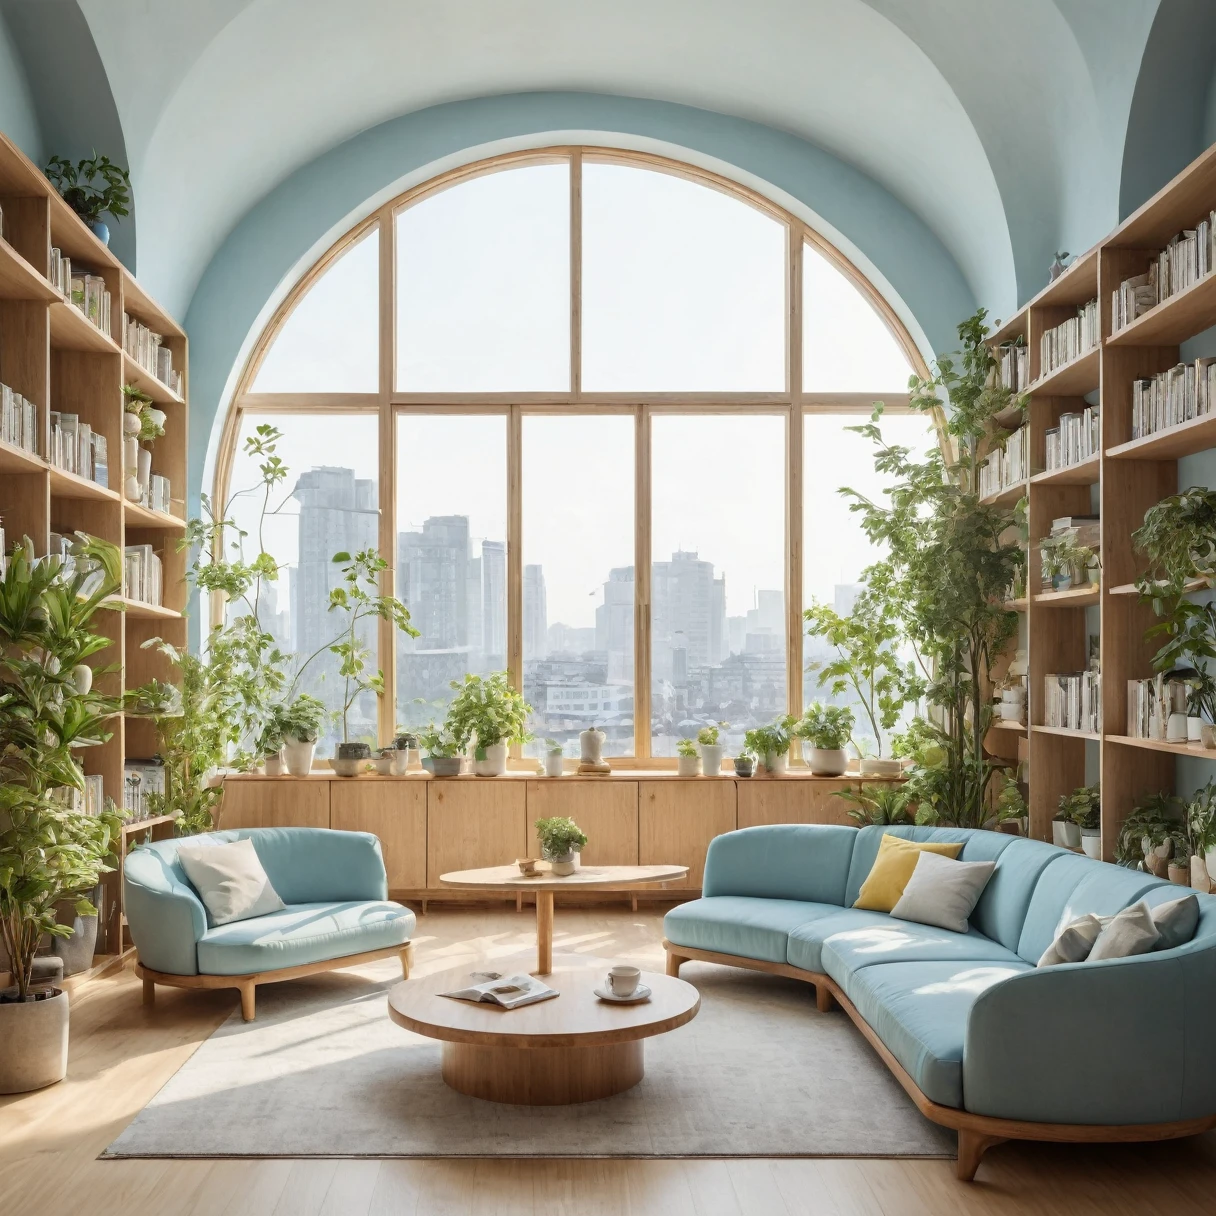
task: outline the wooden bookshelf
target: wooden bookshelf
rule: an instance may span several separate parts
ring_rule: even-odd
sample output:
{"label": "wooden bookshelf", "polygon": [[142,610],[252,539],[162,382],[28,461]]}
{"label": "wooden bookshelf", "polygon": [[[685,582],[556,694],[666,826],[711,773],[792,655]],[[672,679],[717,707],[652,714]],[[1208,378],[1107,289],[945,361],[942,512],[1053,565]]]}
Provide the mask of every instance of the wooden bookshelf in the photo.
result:
{"label": "wooden bookshelf", "polygon": [[[1111,296],[1125,278],[1142,273],[1173,235],[1206,216],[1216,195],[1216,149],[1214,145],[1108,236],[1041,291],[988,339],[994,346],[1021,337],[1029,349],[1029,447],[1032,469],[1043,469],[1046,432],[1064,412],[1081,410],[1097,396],[1101,420],[1099,455],[1079,465],[1032,475],[1027,486],[1029,534],[1028,587],[1040,587],[1038,542],[1060,516],[1091,514],[1095,491],[1101,520],[1103,573],[1100,587],[1036,593],[1015,605],[1026,623],[1017,644],[1026,648],[1028,664],[1028,774],[1032,836],[1050,840],[1050,821],[1061,795],[1084,783],[1096,757],[1102,788],[1102,845],[1104,857],[1112,858],[1119,829],[1136,801],[1146,792],[1174,790],[1177,757],[1216,762],[1216,748],[1128,737],[1126,717],[1127,681],[1149,676],[1155,645],[1144,640],[1144,631],[1156,619],[1133,585],[1145,568],[1130,539],[1150,507],[1178,488],[1177,460],[1216,448],[1216,415],[1205,416],[1137,440],[1131,437],[1132,384],[1180,362],[1179,343],[1216,325],[1216,272],[1161,303],[1116,334],[1112,334]],[[1098,633],[1101,648],[1103,730],[1094,733],[1042,726],[1045,675],[1081,671],[1087,666],[1089,635]],[[1040,336],[1095,296],[1099,303],[1101,345],[1046,376],[1040,368]],[[1196,578],[1186,590],[1205,590],[1210,581]]]}
{"label": "wooden bookshelf", "polygon": [[[38,453],[0,442],[0,513],[9,547],[28,534],[38,555],[49,551],[50,533],[86,532],[118,545],[153,544],[163,561],[163,607],[118,597],[94,618],[94,628],[113,643],[88,661],[97,669],[116,668],[97,678],[97,686],[113,696],[153,678],[169,681],[173,673],[164,657],[141,644],[159,635],[177,646],[186,646],[185,556],[175,550],[183,530],[187,464],[188,417],[186,400],[136,363],[121,347],[123,311],[162,335],[188,385],[187,345],[184,331],[148,294],[60,198],[36,166],[0,134],[0,204],[5,219],[0,245],[0,381],[35,403],[38,413]],[[122,385],[132,382],[149,394],[167,414],[165,435],[151,443],[153,472],[168,477],[174,499],[168,514],[127,502],[122,494]],[[48,464],[50,411],[73,412],[108,440],[109,487]],[[116,713],[109,742],[80,752],[86,774],[102,774],[106,795],[122,805],[125,758],[151,756],[156,750],[155,730],[147,720]],[[111,296],[111,333],[103,332],[57,292],[47,277],[53,245],[72,259],[73,267],[104,277]],[[106,875],[105,913],[96,950],[100,959],[120,957],[122,946],[118,875]],[[132,824],[124,834],[132,838],[150,829],[163,833],[171,824]]]}

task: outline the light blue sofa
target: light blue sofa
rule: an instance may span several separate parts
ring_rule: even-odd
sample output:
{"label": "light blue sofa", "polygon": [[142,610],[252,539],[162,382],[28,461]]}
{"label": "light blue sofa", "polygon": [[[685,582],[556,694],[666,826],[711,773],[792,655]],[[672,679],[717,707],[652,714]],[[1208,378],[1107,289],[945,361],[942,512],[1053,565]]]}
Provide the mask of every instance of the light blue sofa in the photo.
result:
{"label": "light blue sofa", "polygon": [[[959,1177],[971,1179],[985,1149],[1005,1139],[1082,1140],[1146,1140],[1193,1134],[1216,1125],[1216,897],[1200,895],[1201,917],[1194,940],[1176,949],[1123,959],[1035,968],[1060,926],[1085,913],[1112,914],[1144,898],[1152,907],[1187,892],[1150,875],[1097,861],[1044,843],[992,832],[955,829],[782,825],[744,829],[715,838],[707,853],[702,898],[675,907],[664,919],[669,975],[688,959],[718,962],[803,978],[815,985],[820,1010],[842,1005],[928,1118],[959,1131]],[[871,868],[884,831],[919,841],[964,841],[961,860],[996,862],[965,935],[851,907]]]}
{"label": "light blue sofa", "polygon": [[387,878],[379,841],[369,833],[289,827],[228,830],[187,838],[190,844],[221,844],[249,837],[275,890],[287,907],[270,915],[215,926],[176,858],[180,840],[159,841],[133,851],[122,867],[125,912],[138,956],[137,973],[143,978],[145,1003],[153,1003],[156,984],[190,988],[239,988],[245,1021],[254,1020],[256,984],[288,979],[397,954],[408,979],[415,917],[409,909],[387,900]]}

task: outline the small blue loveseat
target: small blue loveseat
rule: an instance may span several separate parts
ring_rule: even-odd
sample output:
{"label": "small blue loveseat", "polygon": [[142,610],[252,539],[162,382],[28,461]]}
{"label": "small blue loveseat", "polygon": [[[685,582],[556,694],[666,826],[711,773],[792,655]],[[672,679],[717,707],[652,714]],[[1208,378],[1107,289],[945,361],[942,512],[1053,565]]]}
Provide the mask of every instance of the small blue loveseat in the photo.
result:
{"label": "small blue loveseat", "polygon": [[[717,837],[709,847],[701,898],[675,907],[664,919],[669,974],[677,975],[683,960],[715,962],[796,977],[815,985],[819,1010],[842,1006],[927,1117],[959,1133],[958,1175],[970,1181],[986,1148],[1005,1140],[1142,1141],[1194,1134],[1216,1126],[1216,897],[1200,895],[1200,922],[1192,940],[1178,948],[1131,957],[1036,968],[1060,927],[1085,913],[1111,915],[1143,899],[1152,907],[1188,892],[1149,874],[1093,860],[1045,843],[988,831],[938,828],[783,825],[745,829]],[[886,831],[917,841],[964,841],[960,860],[996,862],[994,872],[975,908],[966,935],[852,907]]]}
{"label": "small blue loveseat", "polygon": [[[138,956],[136,970],[143,980],[145,1004],[153,1003],[156,984],[187,988],[239,988],[243,1018],[255,1019],[255,987],[398,954],[404,976],[408,979],[415,917],[410,910],[387,899],[387,878],[379,840],[369,833],[293,827],[230,830],[149,844],[132,852],[123,863],[124,908]],[[286,907],[267,915],[215,926],[177,859],[178,844],[222,844],[250,838],[264,870]]]}

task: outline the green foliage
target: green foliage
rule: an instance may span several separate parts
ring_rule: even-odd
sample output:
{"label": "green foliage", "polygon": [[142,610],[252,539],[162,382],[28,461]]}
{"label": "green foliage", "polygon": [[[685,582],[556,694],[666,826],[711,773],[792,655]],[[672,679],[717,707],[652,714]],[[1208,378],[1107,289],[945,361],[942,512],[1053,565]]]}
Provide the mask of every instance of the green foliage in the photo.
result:
{"label": "green foliage", "polygon": [[14,548],[0,583],[0,934],[9,955],[20,997],[28,995],[34,956],[44,935],[68,936],[72,929],[57,924],[55,904],[73,898],[79,915],[96,914],[85,894],[95,886],[118,840],[122,816],[109,801],[97,816],[70,811],[60,791],[84,789],[84,775],[74,750],[102,744],[110,738],[106,719],[118,709],[118,701],[95,689],[80,695],[73,680],[73,667],[111,645],[110,639],[92,631],[91,620],[106,598],[119,590],[121,558],[116,546],[79,534],[68,562],[58,556],[35,559],[30,538]]}
{"label": "green foliage", "polygon": [[1186,808],[1181,830],[1174,833],[1175,852],[1179,841],[1184,845],[1188,856],[1201,855],[1216,847],[1216,781],[1210,781],[1196,791]]}
{"label": "green foliage", "polygon": [[164,425],[151,416],[155,406],[153,398],[132,385],[128,384],[122,388],[124,410],[137,416],[140,422],[140,429],[135,437],[141,442],[148,442],[164,436]]}
{"label": "green foliage", "polygon": [[729,727],[729,722],[721,721],[716,724],[704,726],[700,729],[697,736],[697,742],[703,746],[714,746],[719,743],[720,731]]}
{"label": "green foliage", "polygon": [[419,733],[419,746],[429,757],[446,758],[453,758],[462,754],[466,743],[450,731],[446,726],[438,728],[433,721]]}
{"label": "green foliage", "polygon": [[1092,785],[1079,787],[1070,794],[1061,796],[1058,806],[1059,818],[1075,823],[1078,827],[1086,829],[1097,829],[1100,825],[1100,785],[1096,783]]}
{"label": "green foliage", "polygon": [[1001,606],[1024,565],[1012,512],[981,503],[977,475],[984,444],[994,425],[994,416],[1012,404],[1013,394],[998,383],[995,358],[983,342],[987,332],[982,309],[958,328],[963,350],[956,356],[941,356],[932,380],[913,380],[912,407],[939,411],[948,397],[951,409],[945,428],[957,447],[957,457],[933,450],[922,460],[912,460],[909,449],[884,442],[879,425],[881,406],[870,423],[854,429],[875,443],[875,466],[890,486],[883,504],[851,490],[843,490],[870,541],[888,554],[863,574],[872,593],[889,598],[891,609],[914,648],[930,714],[934,749],[940,749],[940,760],[909,775],[918,788],[915,800],[946,823],[979,828],[989,817],[988,788],[1005,761],[986,753],[983,742],[994,712],[986,691],[991,663],[1008,645],[1017,629],[1017,616]]}
{"label": "green foliage", "polygon": [[876,825],[908,825],[915,822],[911,809],[909,794],[906,787],[892,783],[862,785],[858,790],[845,789],[834,792],[833,796],[855,804],[846,812],[859,826]]}
{"label": "green foliage", "polygon": [[677,741],[676,750],[678,756],[696,758],[699,754],[695,740],[682,738]]}
{"label": "green foliage", "polygon": [[904,638],[897,602],[877,586],[865,589],[858,597],[850,614],[842,617],[830,606],[814,602],[804,613],[808,636],[823,637],[836,652],[836,657],[827,663],[811,662],[807,670],[818,672],[818,684],[838,697],[849,692],[855,693],[869,722],[879,757],[883,755],[883,732],[895,728],[904,705],[920,696],[926,683],[918,676],[914,663],[900,659],[898,649]]}
{"label": "green foliage", "polygon": [[1017,821],[1020,825],[1028,816],[1028,809],[1016,776],[1011,772],[1006,772],[996,803],[996,818],[999,823]]}
{"label": "green foliage", "polygon": [[43,172],[71,208],[85,221],[97,221],[105,213],[121,219],[129,214],[131,195],[131,184],[128,172],[112,162],[104,155],[99,156],[94,148],[92,156],[74,163],[64,157],[52,156]]}
{"label": "green foliage", "polygon": [[850,741],[855,719],[853,712],[848,707],[825,704],[816,700],[807,710],[792,732],[795,736],[806,740],[815,748],[832,750],[841,749]]}
{"label": "green foliage", "polygon": [[[1173,601],[1181,598],[1186,583],[1192,579],[1216,576],[1216,490],[1193,485],[1180,493],[1165,498],[1146,511],[1142,525],[1132,536],[1135,546],[1148,560],[1148,570],[1136,583],[1143,596],[1151,600]],[[1165,615],[1163,608],[1153,603],[1158,615]]]}
{"label": "green foliage", "polygon": [[798,720],[792,715],[785,715],[766,726],[754,728],[745,732],[744,746],[747,751],[762,758],[769,754],[780,755],[788,752],[793,730]]}
{"label": "green foliage", "polygon": [[290,739],[302,742],[315,742],[318,737],[328,715],[324,703],[318,698],[307,693],[298,693],[291,701],[278,707],[277,720],[282,739]]}
{"label": "green foliage", "polygon": [[492,673],[484,677],[468,674],[463,681],[453,681],[451,685],[456,694],[450,705],[445,724],[448,731],[466,747],[475,741],[479,759],[484,757],[484,749],[502,742],[510,744],[523,743],[532,738],[525,727],[532,708],[518,691],[511,687],[507,672]]}
{"label": "green foliage", "polygon": [[1165,639],[1152,660],[1154,671],[1166,673],[1191,665],[1200,673],[1193,677],[1203,690],[1201,700],[1207,708],[1211,707],[1210,687],[1212,678],[1206,675],[1206,664],[1216,658],[1216,603],[1199,604],[1184,598],[1180,598],[1173,602],[1165,616],[1145,632],[1146,639]]}
{"label": "green foliage", "polygon": [[545,750],[550,755],[559,755],[563,754],[563,747],[561,743],[556,740],[548,737],[545,741]]}
{"label": "green foliage", "polygon": [[580,850],[588,844],[588,839],[571,818],[565,817],[540,818],[534,824],[542,849],[543,856],[549,859],[562,858],[572,851]]}
{"label": "green foliage", "polygon": [[1098,559],[1093,548],[1077,543],[1075,529],[1068,529],[1059,533],[1043,537],[1039,543],[1041,561],[1044,572],[1051,578],[1065,575],[1079,579]]}
{"label": "green foliage", "polygon": [[1144,840],[1148,840],[1150,847],[1157,847],[1172,839],[1173,835],[1180,825],[1184,814],[1184,804],[1177,797],[1163,793],[1154,793],[1141,799],[1124,821],[1115,843],[1115,859],[1117,864],[1136,869],[1144,868]]}

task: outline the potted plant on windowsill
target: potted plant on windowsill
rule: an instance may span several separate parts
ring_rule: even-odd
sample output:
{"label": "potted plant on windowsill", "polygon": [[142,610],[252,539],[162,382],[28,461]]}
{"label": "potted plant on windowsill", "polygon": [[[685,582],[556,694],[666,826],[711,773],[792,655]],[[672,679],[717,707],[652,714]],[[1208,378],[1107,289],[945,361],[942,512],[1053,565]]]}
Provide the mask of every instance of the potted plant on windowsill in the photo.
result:
{"label": "potted plant on windowsill", "polygon": [[560,877],[568,876],[574,873],[578,867],[579,853],[589,840],[570,817],[552,817],[536,820],[535,826],[543,857],[550,861],[553,874]]}
{"label": "potted plant on windowsill", "polygon": [[131,184],[128,172],[112,162],[104,155],[99,156],[94,148],[92,157],[74,163],[63,157],[53,156],[43,172],[67,203],[104,245],[109,245],[110,229],[100,216],[108,214],[117,219],[128,216],[131,198]]}
{"label": "potted plant on windowsill", "polygon": [[682,737],[677,743],[677,774],[682,777],[694,777],[700,775],[701,767],[701,759],[695,741]]}
{"label": "potted plant on windowsill", "polygon": [[1070,794],[1062,797],[1060,801],[1060,810],[1077,829],[1080,845],[1087,856],[1101,860],[1101,835],[1100,788],[1096,782],[1093,786],[1080,786]]}
{"label": "potted plant on windowsill", "polygon": [[525,725],[532,710],[520,692],[511,687],[507,674],[504,670],[484,676],[468,674],[463,681],[453,681],[451,685],[456,694],[449,707],[446,724],[450,731],[473,747],[474,773],[479,776],[498,776],[506,773],[509,748],[512,744],[522,744],[532,738]]}
{"label": "potted plant on windowsill", "polygon": [[723,757],[724,748],[721,742],[721,731],[729,726],[728,722],[723,721],[702,727],[698,732],[697,741],[700,746],[703,773],[708,776],[716,776],[720,774]]}
{"label": "potted plant on windowsill", "polygon": [[435,777],[454,777],[460,774],[465,743],[450,731],[447,725],[439,727],[432,723],[419,734],[420,747],[426,754],[422,760],[423,767]]}
{"label": "potted plant on windowsill", "polygon": [[545,739],[545,757],[544,766],[545,776],[551,778],[561,777],[564,772],[564,754],[562,744],[553,739]]}
{"label": "potted plant on windowsill", "polygon": [[734,759],[734,768],[736,776],[743,778],[753,777],[755,761],[754,755],[749,749],[745,748]]}
{"label": "potted plant on windowsill", "polygon": [[788,754],[791,741],[791,732],[797,721],[793,715],[786,715],[766,726],[754,728],[745,732],[744,745],[747,750],[756,756],[770,775],[785,773],[788,768]]}
{"label": "potted plant on windowsill", "polygon": [[278,711],[278,727],[282,735],[284,760],[287,772],[292,776],[303,777],[310,773],[317,741],[327,715],[326,709],[321,699],[306,693],[300,693]]}
{"label": "potted plant on windowsill", "polygon": [[843,706],[829,705],[816,701],[809,708],[793,733],[809,743],[807,760],[813,774],[835,776],[846,773],[848,761],[845,746],[850,739],[855,720],[852,710]]}

